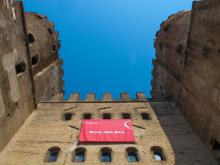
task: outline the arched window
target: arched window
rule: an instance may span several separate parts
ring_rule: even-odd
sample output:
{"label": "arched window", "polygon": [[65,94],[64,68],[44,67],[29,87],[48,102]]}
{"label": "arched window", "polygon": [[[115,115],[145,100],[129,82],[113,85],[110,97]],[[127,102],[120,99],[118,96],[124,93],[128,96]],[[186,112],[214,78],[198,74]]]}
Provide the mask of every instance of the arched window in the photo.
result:
{"label": "arched window", "polygon": [[20,63],[15,66],[16,72],[16,74],[20,74],[24,72],[25,72],[26,68],[26,66],[25,62],[22,62]]}
{"label": "arched window", "polygon": [[83,114],[83,119],[91,119],[92,116],[91,113],[87,113]]}
{"label": "arched window", "polygon": [[101,151],[100,155],[101,153],[100,157],[101,155],[101,157],[100,161],[101,159],[101,162],[111,162],[112,160],[111,149],[106,147],[107,148],[102,148]]}
{"label": "arched window", "polygon": [[165,161],[166,160],[163,152],[162,148],[158,146],[155,146],[151,148],[151,152],[152,150],[154,160],[159,161]]}
{"label": "arched window", "polygon": [[144,112],[142,114],[141,112],[142,119],[145,120],[150,120],[151,119],[149,114]]}
{"label": "arched window", "polygon": [[59,147],[52,147],[50,148],[49,148],[46,154],[46,162],[56,162],[58,158],[59,154],[61,150]]}
{"label": "arched window", "polygon": [[104,113],[103,115],[103,119],[111,119],[111,114],[109,113]]}
{"label": "arched window", "polygon": [[64,113],[63,118],[65,121],[68,121],[72,119],[73,114],[71,113]]}
{"label": "arched window", "polygon": [[131,115],[128,113],[123,113],[122,116],[123,119],[131,119]]}
{"label": "arched window", "polygon": [[28,33],[28,36],[27,34],[29,44],[35,42],[35,39],[32,33]]}
{"label": "arched window", "polygon": [[76,148],[74,152],[73,161],[74,162],[84,162],[85,160],[86,153],[86,149],[82,147],[78,147],[80,148]]}
{"label": "arched window", "polygon": [[139,161],[138,152],[137,154],[137,149],[133,147],[130,147],[126,149],[127,154],[127,158],[128,162],[138,162]]}
{"label": "arched window", "polygon": [[32,66],[36,65],[37,64],[39,60],[39,56],[38,55],[34,55],[31,60],[32,64]]}

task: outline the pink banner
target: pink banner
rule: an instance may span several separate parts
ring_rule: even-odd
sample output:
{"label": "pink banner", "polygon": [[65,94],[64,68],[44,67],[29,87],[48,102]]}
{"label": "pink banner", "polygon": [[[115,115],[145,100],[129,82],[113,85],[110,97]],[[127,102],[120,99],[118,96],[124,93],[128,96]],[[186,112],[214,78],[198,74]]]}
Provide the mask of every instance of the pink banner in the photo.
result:
{"label": "pink banner", "polygon": [[131,120],[113,119],[106,119],[104,120],[83,120],[82,123],[80,133],[80,137],[79,141],[82,142],[129,142],[135,142],[134,133]]}

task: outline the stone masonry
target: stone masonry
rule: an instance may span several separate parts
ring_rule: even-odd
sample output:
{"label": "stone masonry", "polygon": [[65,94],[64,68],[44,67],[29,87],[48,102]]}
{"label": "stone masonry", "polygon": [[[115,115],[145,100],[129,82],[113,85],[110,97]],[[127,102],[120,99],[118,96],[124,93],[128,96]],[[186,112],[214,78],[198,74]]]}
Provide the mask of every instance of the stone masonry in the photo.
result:
{"label": "stone masonry", "polygon": [[58,36],[54,29],[54,25],[48,21],[45,17],[31,13],[24,13],[22,2],[3,0],[0,1],[0,66],[1,70],[0,75],[0,139],[0,152],[11,138],[21,126],[29,115],[36,107],[37,102],[41,100],[50,100],[54,95],[63,93],[62,71],[61,67],[62,61],[58,56],[59,43]]}
{"label": "stone masonry", "polygon": [[[197,1],[193,2],[192,12],[181,12],[171,17],[162,25],[160,30],[157,35],[156,47],[157,57],[154,61],[154,66],[152,86],[152,95],[154,99],[161,99],[165,100],[171,98],[176,101],[180,110],[193,127],[200,137],[214,153],[219,161],[220,163],[220,51],[219,47],[220,43],[220,35],[219,31],[220,23],[220,1],[216,0],[208,0],[204,1]],[[180,19],[171,19],[176,17]],[[165,31],[164,32],[164,28],[169,30]],[[166,28],[168,24],[170,28]],[[181,21],[184,24],[180,24]]]}
{"label": "stone masonry", "polygon": [[11,3],[1,0],[0,3],[0,66],[1,70],[0,75],[0,136],[0,150],[4,149],[3,148],[14,134],[22,125],[25,120],[28,116],[34,109],[34,98],[33,94],[34,90],[34,87],[30,63],[29,52],[26,38],[25,23],[24,15],[23,10],[22,3],[19,2],[11,4]]}
{"label": "stone masonry", "polygon": [[[128,153],[136,154],[136,160],[132,164],[169,165],[218,165],[220,161],[220,87],[219,83],[220,71],[219,44],[220,1],[214,0],[194,1],[192,11],[182,11],[169,17],[167,21],[163,22],[160,30],[156,35],[155,47],[156,51],[156,58],[153,62],[152,99],[146,99],[143,93],[138,93],[135,99],[130,98],[127,93],[121,93],[120,100],[113,100],[110,93],[105,93],[102,100],[97,100],[94,93],[88,94],[85,100],[80,100],[80,94],[74,92],[68,100],[63,100],[62,60],[59,56],[60,43],[58,34],[55,30],[54,24],[44,16],[36,13],[24,13],[22,2],[11,0],[0,0],[0,126],[0,165],[44,165],[48,164],[61,165],[79,164],[75,159],[78,151],[85,153],[84,164],[101,164],[101,154],[104,150],[111,154],[111,164],[120,165],[131,164],[128,159]],[[115,119],[128,118],[132,120],[135,137],[135,143],[110,143],[80,144],[78,140],[81,123],[84,118],[101,119]],[[54,152],[58,153],[56,158],[50,161],[50,155],[54,156]],[[160,160],[155,159],[160,154]]]}
{"label": "stone masonry", "polygon": [[[126,159],[126,148],[133,147],[137,149],[139,160],[136,164],[145,165],[145,164],[156,165],[160,164],[169,165],[217,165],[213,155],[211,153],[197,136],[181,114],[176,108],[174,103],[170,102],[150,102],[145,99],[143,94],[139,93],[137,99],[130,99],[127,94],[122,94],[121,100],[112,100],[110,94],[105,95],[103,100],[96,100],[94,94],[89,94],[86,100],[79,100],[79,94],[73,94],[68,101],[64,102],[57,101],[49,102],[45,102],[38,104],[38,110],[32,113],[18,132],[4,150],[0,156],[0,161],[5,165],[17,164],[18,165],[37,165],[50,164],[52,163],[45,162],[47,154],[47,150],[52,147],[59,147],[61,150],[57,161],[52,164],[61,165],[70,165],[79,163],[72,161],[74,156],[74,151],[78,148],[82,147],[86,149],[86,158],[83,164],[101,164],[99,153],[102,148],[107,147],[111,149],[112,153],[112,160],[111,164],[118,165],[132,164]],[[104,113],[109,113],[113,119],[121,119],[123,113],[130,113],[135,133],[135,139],[136,143],[132,144],[99,143],[99,144],[78,144],[79,130],[80,126],[85,114],[91,114],[91,119],[96,119],[103,118]],[[154,161],[152,150],[154,146],[162,148],[166,160],[162,162]],[[70,113],[73,115],[71,120],[65,121],[63,117],[65,113]],[[141,114],[146,113],[151,117],[147,120],[143,120]]]}

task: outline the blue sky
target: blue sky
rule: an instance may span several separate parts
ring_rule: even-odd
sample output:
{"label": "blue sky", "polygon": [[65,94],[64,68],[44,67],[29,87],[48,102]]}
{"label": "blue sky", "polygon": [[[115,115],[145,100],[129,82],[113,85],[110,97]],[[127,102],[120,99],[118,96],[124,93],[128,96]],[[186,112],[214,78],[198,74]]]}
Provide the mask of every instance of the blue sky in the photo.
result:
{"label": "blue sky", "polygon": [[56,29],[60,35],[61,45],[60,54],[64,61],[63,70],[64,68],[65,94],[65,99],[73,92],[80,92],[82,100],[88,92],[96,92],[97,98],[101,98],[104,92],[111,92],[114,98],[119,98],[120,92],[128,92],[130,96],[134,98],[136,92],[143,91],[150,98],[152,63],[152,59],[155,58],[155,51],[153,45],[156,31],[158,30],[162,21],[166,20],[168,16],[178,11],[191,9],[192,0],[24,0],[26,11],[34,11],[45,15],[55,23]]}

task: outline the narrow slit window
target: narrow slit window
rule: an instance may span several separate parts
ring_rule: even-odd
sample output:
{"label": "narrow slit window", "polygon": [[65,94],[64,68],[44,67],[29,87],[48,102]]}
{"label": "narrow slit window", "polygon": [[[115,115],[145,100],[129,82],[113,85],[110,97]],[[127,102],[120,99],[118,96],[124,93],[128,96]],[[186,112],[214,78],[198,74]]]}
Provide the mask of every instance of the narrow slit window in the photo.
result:
{"label": "narrow slit window", "polygon": [[28,37],[27,35],[28,39],[28,43],[31,44],[29,43],[34,43],[35,41],[35,39],[32,33],[28,33]]}
{"label": "narrow slit window", "polygon": [[151,120],[150,115],[147,113],[141,113],[141,115],[142,119],[148,121],[146,120]]}
{"label": "narrow slit window", "polygon": [[103,119],[111,119],[111,114],[109,113],[104,113],[103,115]]}
{"label": "narrow slit window", "polygon": [[92,117],[91,113],[87,113],[83,114],[83,119],[91,119]]}
{"label": "narrow slit window", "polygon": [[122,116],[123,119],[131,119],[131,115],[128,113],[123,113]]}
{"label": "narrow slit window", "polygon": [[56,51],[56,45],[54,43],[52,46],[52,51]]}
{"label": "narrow slit window", "polygon": [[72,119],[73,114],[71,113],[64,113],[63,117],[64,121],[68,121]]}
{"label": "narrow slit window", "polygon": [[16,72],[16,74],[20,74],[24,72],[25,72],[26,68],[26,66],[25,62],[22,62],[20,63],[15,66]]}
{"label": "narrow slit window", "polygon": [[38,55],[34,55],[32,58],[31,63],[32,61],[32,66],[37,65],[39,61],[39,56]]}

